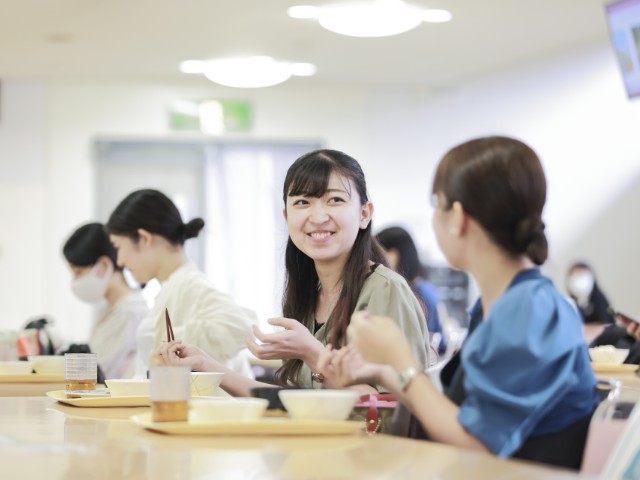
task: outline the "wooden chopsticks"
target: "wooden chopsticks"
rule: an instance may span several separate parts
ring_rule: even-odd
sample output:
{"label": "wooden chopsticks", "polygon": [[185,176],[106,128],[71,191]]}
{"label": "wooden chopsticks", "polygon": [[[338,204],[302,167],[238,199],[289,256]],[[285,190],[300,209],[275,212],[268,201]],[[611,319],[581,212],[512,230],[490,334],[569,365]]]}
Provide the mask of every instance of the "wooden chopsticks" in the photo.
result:
{"label": "wooden chopsticks", "polygon": [[167,307],[166,309],[165,307],[166,330],[167,334],[167,341],[172,341],[175,339],[171,323]]}

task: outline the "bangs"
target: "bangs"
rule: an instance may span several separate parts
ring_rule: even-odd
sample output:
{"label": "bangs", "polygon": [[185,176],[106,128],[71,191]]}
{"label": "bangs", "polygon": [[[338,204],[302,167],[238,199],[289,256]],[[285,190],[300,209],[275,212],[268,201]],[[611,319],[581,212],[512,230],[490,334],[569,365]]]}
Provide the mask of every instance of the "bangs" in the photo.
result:
{"label": "bangs", "polygon": [[320,157],[316,157],[313,162],[309,162],[292,171],[289,180],[284,183],[288,186],[284,196],[285,204],[287,196],[306,196],[320,198],[327,192],[329,182],[332,173],[337,170],[336,165],[331,160]]}

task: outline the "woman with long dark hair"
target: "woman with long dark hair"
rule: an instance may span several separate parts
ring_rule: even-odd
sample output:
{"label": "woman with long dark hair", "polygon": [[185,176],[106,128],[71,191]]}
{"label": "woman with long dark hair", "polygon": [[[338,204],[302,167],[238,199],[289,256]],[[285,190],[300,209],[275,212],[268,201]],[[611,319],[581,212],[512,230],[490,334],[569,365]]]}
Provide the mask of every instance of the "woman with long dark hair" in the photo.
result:
{"label": "woman with long dark hair", "polygon": [[[254,327],[255,340],[248,340],[249,349],[260,359],[281,359],[285,362],[276,375],[280,384],[315,388],[332,387],[315,369],[318,357],[327,344],[337,348],[347,343],[345,333],[352,314],[361,309],[392,317],[407,341],[421,368],[429,366],[428,334],[422,309],[411,289],[402,277],[385,266],[384,253],[372,235],[373,206],[368,197],[364,173],[356,160],[342,152],[327,149],[311,152],[297,159],[288,170],[283,187],[284,212],[289,233],[286,251],[286,282],[283,300],[283,317],[270,319],[269,323],[282,329],[274,333],[265,333]],[[233,395],[247,395],[250,388],[261,384],[232,374],[191,346],[176,342],[164,345],[157,353],[164,363],[188,365],[197,370],[226,371],[221,386]],[[363,392],[375,392],[375,386],[363,384],[355,387]]]}

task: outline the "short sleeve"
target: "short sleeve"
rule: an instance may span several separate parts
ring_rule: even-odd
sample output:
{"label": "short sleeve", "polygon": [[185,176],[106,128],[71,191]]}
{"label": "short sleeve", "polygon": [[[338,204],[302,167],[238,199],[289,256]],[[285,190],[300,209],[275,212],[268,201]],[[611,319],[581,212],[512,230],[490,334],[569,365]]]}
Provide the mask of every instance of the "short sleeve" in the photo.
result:
{"label": "short sleeve", "polygon": [[367,309],[371,314],[389,317],[394,320],[409,342],[416,357],[426,369],[429,365],[429,337],[425,317],[421,306],[411,289],[403,278],[390,271],[377,272],[383,267],[378,267],[364,287],[358,304],[367,303]]}
{"label": "short sleeve", "polygon": [[458,418],[464,428],[479,439],[498,456],[509,456],[517,451],[536,426],[580,380],[576,367],[583,359],[581,331],[574,322],[580,321],[561,300],[546,280],[541,282],[526,282],[513,288],[494,304],[489,317],[480,325],[469,339],[462,353],[462,362],[465,372],[464,386],[467,396],[461,407]]}

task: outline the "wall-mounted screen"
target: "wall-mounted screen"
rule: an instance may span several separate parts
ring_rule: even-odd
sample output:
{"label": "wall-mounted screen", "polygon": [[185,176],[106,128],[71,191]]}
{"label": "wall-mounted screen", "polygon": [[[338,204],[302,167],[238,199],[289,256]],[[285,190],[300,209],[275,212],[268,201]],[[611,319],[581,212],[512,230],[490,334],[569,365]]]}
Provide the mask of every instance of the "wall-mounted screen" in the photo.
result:
{"label": "wall-mounted screen", "polygon": [[611,38],[616,54],[628,96],[631,97],[640,96],[640,0],[620,0],[606,6],[607,19]]}

